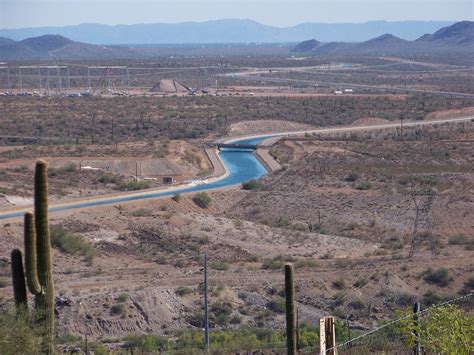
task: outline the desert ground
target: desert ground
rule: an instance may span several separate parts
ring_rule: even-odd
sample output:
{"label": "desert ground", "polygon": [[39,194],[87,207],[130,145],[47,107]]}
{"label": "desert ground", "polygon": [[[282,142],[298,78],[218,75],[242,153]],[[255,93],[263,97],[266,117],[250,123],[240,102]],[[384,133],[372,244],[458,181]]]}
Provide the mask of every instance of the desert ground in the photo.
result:
{"label": "desert ground", "polygon": [[[350,321],[354,331],[370,330],[419,299],[425,306],[473,291],[474,205],[474,121],[403,127],[403,123],[473,115],[473,98],[410,93],[388,93],[366,90],[362,93],[335,95],[333,87],[292,90],[258,80],[253,84],[217,70],[227,96],[193,95],[149,95],[70,97],[0,97],[0,213],[32,204],[33,164],[39,157],[48,160],[51,204],[145,188],[163,188],[162,177],[174,175],[178,183],[212,175],[212,165],[204,151],[215,139],[287,131],[308,131],[324,127],[356,127],[397,123],[397,127],[377,130],[357,130],[326,134],[309,133],[278,140],[268,151],[281,168],[271,172],[247,189],[240,186],[209,192],[209,207],[198,207],[191,194],[54,213],[49,217],[55,239],[54,268],[58,334],[85,338],[119,347],[129,335],[151,333],[172,336],[185,329],[198,330],[202,327],[202,260],[205,253],[209,259],[211,329],[235,329],[245,326],[281,330],[284,326],[282,265],[288,260],[296,266],[297,303],[301,322],[316,324],[320,317],[330,315]],[[0,305],[5,311],[12,303],[9,254],[12,249],[23,245],[23,222],[18,218],[0,221]],[[406,84],[437,90],[458,90],[469,95],[471,75],[446,72]],[[268,75],[320,80],[321,64],[305,58],[296,69],[266,71]],[[428,191],[435,196],[427,214],[429,222],[413,234],[417,204],[422,204]],[[359,71],[369,85],[384,85],[384,77]],[[177,79],[205,85],[203,73],[193,76],[181,76]],[[443,70],[432,63],[404,63],[410,71],[422,66]],[[343,75],[344,69],[331,67],[327,75]],[[78,249],[67,246],[72,239],[81,241]],[[294,61],[275,60],[275,64],[290,63],[294,69]],[[255,63],[247,71],[260,72]],[[98,168],[84,172],[83,166]]]}

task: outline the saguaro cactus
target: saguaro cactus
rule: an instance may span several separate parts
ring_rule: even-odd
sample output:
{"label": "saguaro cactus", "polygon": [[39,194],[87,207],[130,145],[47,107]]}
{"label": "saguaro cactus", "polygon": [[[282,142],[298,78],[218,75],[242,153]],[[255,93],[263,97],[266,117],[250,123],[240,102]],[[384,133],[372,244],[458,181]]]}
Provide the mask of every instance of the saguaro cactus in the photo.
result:
{"label": "saguaro cactus", "polygon": [[[35,302],[36,308],[39,314],[39,321],[43,328],[44,340],[44,351],[47,353],[53,353],[54,315],[54,292],[52,272],[52,257],[49,224],[48,223],[48,200],[47,163],[42,160],[37,162],[35,170],[34,195],[34,215],[30,212],[25,213],[24,220],[24,239],[25,255],[26,277],[28,288],[35,297]],[[21,284],[23,285],[24,293],[24,302],[26,305],[26,295],[25,280],[21,258],[21,252],[13,250],[12,253],[12,268],[13,282],[19,284],[19,289],[15,288],[15,300],[21,300],[23,296],[21,294]]]}
{"label": "saguaro cactus", "polygon": [[27,308],[27,294],[26,290],[24,272],[22,260],[22,252],[18,249],[14,249],[11,253],[11,262],[12,276],[14,295],[15,302],[18,313]]}
{"label": "saguaro cactus", "polygon": [[294,276],[293,265],[288,262],[285,266],[285,286],[286,308],[286,325],[287,345],[287,349],[288,355],[292,355],[296,354],[297,350],[296,333],[296,323],[295,300],[295,295]]}
{"label": "saguaro cactus", "polygon": [[52,272],[51,246],[49,225],[48,220],[48,190],[47,163],[42,160],[36,162],[34,188],[34,208],[36,235],[37,269],[37,277],[43,291],[36,295],[35,300],[37,309],[44,313],[45,341],[51,348],[52,344],[54,331],[54,292]]}

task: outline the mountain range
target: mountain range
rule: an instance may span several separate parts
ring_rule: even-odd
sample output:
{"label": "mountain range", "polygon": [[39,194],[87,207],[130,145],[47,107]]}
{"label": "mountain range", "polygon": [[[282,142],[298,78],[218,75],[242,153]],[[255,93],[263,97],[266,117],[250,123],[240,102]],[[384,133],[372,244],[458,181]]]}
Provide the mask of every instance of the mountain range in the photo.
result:
{"label": "mountain range", "polygon": [[[470,58],[474,52],[474,22],[464,21],[440,29],[432,34],[425,34],[413,41],[402,39],[391,34],[385,34],[369,40],[357,43],[333,42],[322,42],[314,39],[298,43],[291,51],[298,53],[308,53],[314,55],[327,55],[331,56],[348,55],[354,56],[361,55],[405,55],[439,53],[455,55],[468,53]],[[150,48],[119,46],[107,46],[77,42],[60,35],[44,35],[37,37],[29,38],[17,41],[4,37],[0,37],[0,60],[33,60],[56,59],[130,59],[156,57],[162,54],[162,48]],[[291,47],[287,47],[286,52],[287,54]]]}
{"label": "mountain range", "polygon": [[293,52],[308,53],[315,55],[366,55],[415,54],[439,52],[451,50],[454,53],[474,52],[474,22],[470,21],[463,21],[440,29],[432,34],[424,34],[415,40],[411,41],[403,39],[388,33],[369,40],[357,43],[332,42],[326,43],[314,39],[304,41],[299,43],[293,48]]}
{"label": "mountain range", "polygon": [[455,23],[448,21],[400,21],[396,22],[378,21],[373,21],[362,23],[304,23],[289,27],[279,27],[266,25],[247,19],[224,19],[220,20],[201,22],[186,22],[174,24],[167,24],[163,23],[149,24],[117,25],[113,26],[98,24],[84,24],[60,27],[44,27],[13,29],[0,29],[0,35],[17,41],[32,37],[36,37],[48,34],[57,34],[75,41],[95,44],[120,45],[143,44],[229,43],[261,42],[265,43],[298,42],[308,38],[317,38],[323,42],[361,42],[388,33],[407,40],[413,40],[426,33],[432,33],[443,27]]}

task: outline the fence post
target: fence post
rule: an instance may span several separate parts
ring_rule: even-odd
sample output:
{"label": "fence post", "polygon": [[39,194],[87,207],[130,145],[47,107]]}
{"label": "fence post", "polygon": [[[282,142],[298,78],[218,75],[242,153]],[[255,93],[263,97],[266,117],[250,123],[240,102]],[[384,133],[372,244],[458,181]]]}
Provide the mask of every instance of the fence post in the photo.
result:
{"label": "fence post", "polygon": [[420,304],[419,302],[415,302],[413,305],[413,310],[414,316],[413,314],[414,325],[415,345],[413,351],[415,355],[420,355],[421,353],[421,346],[419,330],[419,325],[420,327],[419,320],[419,313],[421,309]]}
{"label": "fence post", "polygon": [[326,355],[326,335],[325,318],[321,318],[319,323],[319,327],[320,345],[320,355]]}
{"label": "fence post", "polygon": [[334,317],[327,317],[320,319],[320,355],[337,355],[337,351],[335,348],[336,344],[335,339],[335,326]]}
{"label": "fence post", "polygon": [[285,287],[286,309],[286,324],[287,346],[287,355],[296,355],[296,325],[295,302],[295,295],[294,278],[293,265],[288,262],[285,266]]}

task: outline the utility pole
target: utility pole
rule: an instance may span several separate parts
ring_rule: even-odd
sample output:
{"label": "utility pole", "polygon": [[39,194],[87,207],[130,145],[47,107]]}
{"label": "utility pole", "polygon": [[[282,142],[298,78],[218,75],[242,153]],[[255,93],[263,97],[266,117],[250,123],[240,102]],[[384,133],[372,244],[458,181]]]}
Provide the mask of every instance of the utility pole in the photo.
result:
{"label": "utility pole", "polygon": [[129,69],[127,66],[126,70],[127,80],[127,89],[126,91],[129,95],[130,91],[130,80],[129,73]]}
{"label": "utility pole", "polygon": [[67,89],[69,92],[70,88],[70,78],[69,71],[69,67],[66,68],[67,72]]}
{"label": "utility pole", "polygon": [[90,74],[90,69],[91,68],[87,67],[87,90],[89,93],[91,89]]}
{"label": "utility pole", "polygon": [[19,84],[20,92],[22,92],[22,78],[21,67],[19,67]]}
{"label": "utility pole", "polygon": [[8,91],[11,91],[11,87],[10,74],[9,67],[7,67],[7,79]]}
{"label": "utility pole", "polygon": [[204,254],[204,317],[205,337],[204,339],[205,349],[208,350],[210,345],[209,338],[209,325],[208,304],[208,285],[207,266],[208,268],[207,254]]}
{"label": "utility pole", "polygon": [[41,95],[42,86],[41,73],[41,68],[42,67],[38,66],[38,75],[39,87],[39,91]]}
{"label": "utility pole", "polygon": [[49,71],[49,67],[47,67],[47,91],[49,97],[50,94],[50,82]]}
{"label": "utility pole", "polygon": [[62,84],[60,72],[60,68],[61,67],[57,66],[57,70],[58,84],[58,93],[60,94],[62,91]]}
{"label": "utility pole", "polygon": [[403,121],[404,117],[402,115],[400,118],[400,141],[403,141]]}

